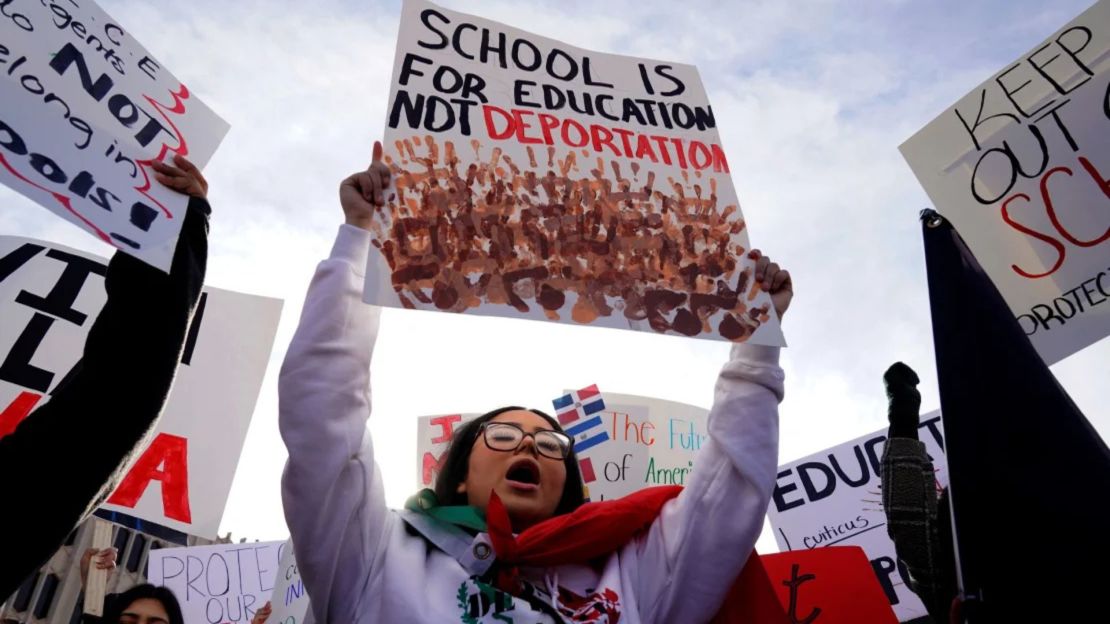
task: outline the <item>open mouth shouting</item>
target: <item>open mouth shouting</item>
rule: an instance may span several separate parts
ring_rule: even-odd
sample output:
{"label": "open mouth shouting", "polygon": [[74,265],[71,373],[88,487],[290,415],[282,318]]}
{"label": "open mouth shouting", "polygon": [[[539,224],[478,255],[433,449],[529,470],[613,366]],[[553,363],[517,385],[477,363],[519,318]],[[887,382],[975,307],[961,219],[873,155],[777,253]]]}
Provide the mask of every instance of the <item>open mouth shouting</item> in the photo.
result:
{"label": "open mouth shouting", "polygon": [[506,474],[505,478],[506,482],[512,490],[519,492],[533,492],[538,490],[540,481],[540,468],[538,464],[535,460],[528,458],[520,458],[511,464]]}

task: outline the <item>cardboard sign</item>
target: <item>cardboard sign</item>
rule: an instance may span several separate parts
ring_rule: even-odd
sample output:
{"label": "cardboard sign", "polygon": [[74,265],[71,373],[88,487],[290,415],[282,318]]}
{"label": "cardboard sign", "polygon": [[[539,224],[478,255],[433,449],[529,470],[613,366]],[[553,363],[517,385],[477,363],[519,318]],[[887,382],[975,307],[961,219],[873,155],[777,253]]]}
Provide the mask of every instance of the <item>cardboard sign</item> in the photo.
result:
{"label": "cardboard sign", "polygon": [[272,610],[269,622],[276,624],[303,624],[309,610],[310,603],[297,567],[291,541],[287,541],[284,545],[275,583],[270,599]]}
{"label": "cardboard sign", "polygon": [[[768,515],[778,546],[783,550],[809,550],[831,546],[854,545],[863,548],[900,622],[927,614],[923,604],[904,582],[892,540],[888,537],[885,514],[882,510],[880,464],[886,438],[884,429],[787,464],[780,467]],[[939,412],[922,415],[919,436],[937,469],[936,480],[938,489],[947,486],[948,480],[943,450],[943,432]]]}
{"label": "cardboard sign", "polygon": [[840,546],[813,550],[784,552],[760,557],[791,623],[803,624],[894,624],[898,621],[871,569],[871,565],[861,548]]}
{"label": "cardboard sign", "polygon": [[287,542],[276,541],[254,543],[232,544],[151,550],[149,554],[147,576],[151,583],[168,587],[178,599],[186,622],[215,624],[236,623],[249,623],[257,610],[270,598]]}
{"label": "cardboard sign", "polygon": [[939,212],[955,225],[1047,364],[1051,364],[1110,334],[1110,193],[1110,109],[1106,103],[1110,92],[1110,1],[1102,0],[978,87],[904,143],[900,149]]}
{"label": "cardboard sign", "polygon": [[384,161],[393,169],[392,184],[372,224],[374,251],[366,275],[365,300],[378,305],[511,317],[777,345],[784,342],[770,299],[751,278],[754,261],[748,257],[751,247],[712,109],[694,66],[588,51],[495,22],[443,9],[422,0],[406,0],[403,9],[388,111]]}
{"label": "cardboard sign", "polygon": [[[646,487],[658,485],[684,485],[694,469],[696,453],[709,438],[706,426],[708,411],[692,405],[640,396],[608,393],[601,389],[606,407],[597,414],[602,421],[589,432],[591,443],[584,451],[577,453],[588,496],[592,501],[617,498]],[[420,487],[432,487],[455,429],[478,414],[421,417],[418,422],[418,483]]]}
{"label": "cardboard sign", "polygon": [[0,181],[98,238],[168,272],[188,199],[156,182],[149,164],[181,153],[203,168],[228,130],[228,125],[192,94],[113,18],[91,0],[4,1],[0,24]]}
{"label": "cardboard sign", "polygon": [[[206,287],[198,305],[172,391],[160,421],[145,449],[136,459],[105,506],[186,533],[215,538],[272,347],[281,309],[282,301]],[[44,241],[0,235],[0,319],[0,436],[9,434],[37,405],[43,404],[81,358],[86,335],[106,299],[102,280],[107,268],[103,259]],[[88,417],[108,418],[108,414],[90,413]],[[126,348],[118,356],[127,357]]]}

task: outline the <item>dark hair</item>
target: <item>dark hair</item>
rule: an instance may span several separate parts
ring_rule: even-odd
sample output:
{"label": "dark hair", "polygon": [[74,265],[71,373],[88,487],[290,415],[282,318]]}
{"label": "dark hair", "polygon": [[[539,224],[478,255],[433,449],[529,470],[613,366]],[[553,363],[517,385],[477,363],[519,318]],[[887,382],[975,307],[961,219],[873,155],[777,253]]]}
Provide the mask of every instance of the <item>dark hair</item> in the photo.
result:
{"label": "dark hair", "polygon": [[184,618],[178,600],[171,590],[165,587],[148,584],[137,585],[118,595],[106,606],[102,620],[106,624],[119,624],[123,613],[136,601],[143,599],[152,599],[160,602],[168,615],[170,624],[184,624]]}
{"label": "dark hair", "polygon": [[[436,480],[434,488],[439,505],[467,505],[467,494],[458,492],[458,486],[466,480],[471,452],[483,425],[499,415],[511,411],[528,411],[545,419],[553,430],[563,432],[562,428],[555,419],[542,411],[514,406],[508,406],[491,411],[468,422],[455,432]],[[555,510],[555,515],[561,515],[573,511],[585,502],[582,479],[576,455],[572,450],[564,461],[566,472],[566,479],[562,496]]]}

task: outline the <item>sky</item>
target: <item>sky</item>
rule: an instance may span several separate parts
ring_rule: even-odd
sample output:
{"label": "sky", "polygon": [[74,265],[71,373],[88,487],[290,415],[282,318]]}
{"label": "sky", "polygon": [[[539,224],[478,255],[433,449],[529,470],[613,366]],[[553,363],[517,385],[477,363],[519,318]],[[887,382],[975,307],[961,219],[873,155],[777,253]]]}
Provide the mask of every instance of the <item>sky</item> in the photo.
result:
{"label": "sky", "polygon": [[[1092,4],[1088,0],[892,1],[721,2],[626,0],[603,2],[443,2],[439,4],[593,50],[681,62],[698,66],[715,115],[753,244],[792,272],[796,296],[782,326],[790,346],[781,354],[788,384],[781,408],[780,464],[886,427],[882,373],[893,361],[905,361],[922,376],[923,412],[939,407],[918,211],[930,204],[896,147],[947,107]],[[231,131],[205,170],[213,209],[208,284],[285,300],[283,316],[221,527],[235,539],[284,539],[279,480],[286,453],[278,434],[276,376],[316,263],[326,256],[342,217],[337,196],[338,181],[368,164],[372,144],[383,132],[401,2],[244,0],[177,3],[104,0],[100,3],[194,93],[231,124]],[[728,346],[707,341],[533,322],[386,309],[372,368],[374,410],[370,426],[390,505],[399,506],[415,487],[415,420],[420,415],[481,411],[509,403],[543,407],[562,390],[596,383],[604,391],[652,396],[707,407]],[[1110,346],[1106,339],[1053,366],[1053,371],[1105,439],[1110,435],[1110,406],[1102,398]],[[39,238],[106,255],[108,248],[9,189],[0,187],[0,233]],[[763,553],[778,550],[768,530],[757,545]]]}

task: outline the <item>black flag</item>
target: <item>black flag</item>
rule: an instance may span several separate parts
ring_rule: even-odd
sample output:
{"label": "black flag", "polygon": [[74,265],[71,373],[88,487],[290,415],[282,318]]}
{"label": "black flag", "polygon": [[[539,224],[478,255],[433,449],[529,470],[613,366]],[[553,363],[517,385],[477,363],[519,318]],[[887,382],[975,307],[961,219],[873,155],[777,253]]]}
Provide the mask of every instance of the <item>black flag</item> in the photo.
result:
{"label": "black flag", "polygon": [[[1047,622],[1110,621],[1110,450],[1044,364],[988,276],[952,225],[933,211],[924,211],[922,220],[935,350],[961,582],[969,622]],[[1110,385],[1110,363],[1106,363],[1105,378]]]}

